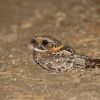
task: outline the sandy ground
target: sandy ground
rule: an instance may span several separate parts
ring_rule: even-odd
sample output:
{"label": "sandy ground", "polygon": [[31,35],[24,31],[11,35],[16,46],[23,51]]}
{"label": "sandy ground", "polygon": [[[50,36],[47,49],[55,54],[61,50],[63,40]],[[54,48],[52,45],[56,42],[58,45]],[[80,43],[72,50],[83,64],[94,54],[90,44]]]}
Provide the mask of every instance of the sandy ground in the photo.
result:
{"label": "sandy ground", "polygon": [[61,73],[51,73],[43,69],[33,61],[31,51],[29,48],[29,43],[32,37],[36,35],[48,35],[53,36],[61,40],[64,44],[68,44],[72,46],[78,53],[92,57],[96,58],[100,58],[100,0],[1,0],[0,3],[0,100],[100,100],[100,69],[88,70],[82,72],[78,71],[67,72]]}

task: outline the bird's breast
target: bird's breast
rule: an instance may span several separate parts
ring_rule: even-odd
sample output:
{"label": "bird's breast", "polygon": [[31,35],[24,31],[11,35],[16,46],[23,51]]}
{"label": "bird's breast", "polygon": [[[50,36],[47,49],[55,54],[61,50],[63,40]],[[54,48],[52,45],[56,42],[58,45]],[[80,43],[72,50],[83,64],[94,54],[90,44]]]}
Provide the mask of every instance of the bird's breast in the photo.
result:
{"label": "bird's breast", "polygon": [[35,61],[39,64],[44,68],[50,71],[65,71],[72,68],[73,66],[74,59],[70,52],[66,51],[60,51],[58,52],[53,54],[49,53],[36,53],[35,51],[34,57]]}

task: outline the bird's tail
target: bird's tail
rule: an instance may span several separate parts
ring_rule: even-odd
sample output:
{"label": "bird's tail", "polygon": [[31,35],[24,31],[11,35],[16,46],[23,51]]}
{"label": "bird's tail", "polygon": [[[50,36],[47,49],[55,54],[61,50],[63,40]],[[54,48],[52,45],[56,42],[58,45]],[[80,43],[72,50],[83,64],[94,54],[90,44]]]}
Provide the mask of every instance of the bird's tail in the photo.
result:
{"label": "bird's tail", "polygon": [[100,59],[89,59],[87,60],[86,61],[86,68],[100,68]]}

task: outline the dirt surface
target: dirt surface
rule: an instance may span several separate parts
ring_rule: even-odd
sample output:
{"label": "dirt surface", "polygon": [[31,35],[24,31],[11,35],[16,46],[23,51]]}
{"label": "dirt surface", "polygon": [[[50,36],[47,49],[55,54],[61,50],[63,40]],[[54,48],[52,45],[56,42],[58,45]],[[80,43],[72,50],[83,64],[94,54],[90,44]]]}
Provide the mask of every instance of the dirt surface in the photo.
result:
{"label": "dirt surface", "polygon": [[92,57],[96,58],[100,58],[100,0],[1,0],[0,3],[0,100],[100,100],[100,69],[88,70],[81,72],[74,71],[70,72],[60,73],[51,73],[43,69],[33,61],[31,52],[29,48],[29,43],[32,37],[36,35],[49,35],[60,39],[63,43],[71,45],[78,53]]}

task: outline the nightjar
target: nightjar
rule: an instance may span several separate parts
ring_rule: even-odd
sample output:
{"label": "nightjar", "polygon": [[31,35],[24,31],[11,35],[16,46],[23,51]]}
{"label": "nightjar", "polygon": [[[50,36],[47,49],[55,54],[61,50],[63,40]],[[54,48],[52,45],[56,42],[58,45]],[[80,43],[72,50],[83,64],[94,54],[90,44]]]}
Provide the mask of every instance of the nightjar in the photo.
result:
{"label": "nightjar", "polygon": [[52,37],[48,36],[36,36],[32,38],[31,43],[33,47],[33,57],[36,63],[40,65],[41,67],[50,71],[62,72],[65,71],[74,69],[78,68],[79,69],[91,68],[100,67],[100,59],[94,59],[90,58],[87,56],[80,55],[75,52],[74,49],[67,45],[65,45],[60,41]]}

